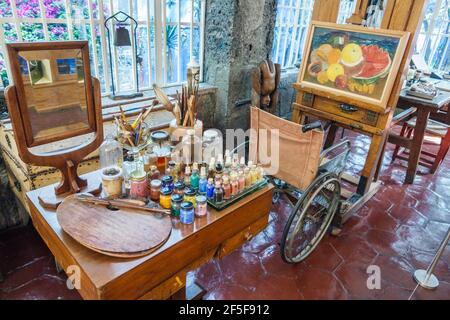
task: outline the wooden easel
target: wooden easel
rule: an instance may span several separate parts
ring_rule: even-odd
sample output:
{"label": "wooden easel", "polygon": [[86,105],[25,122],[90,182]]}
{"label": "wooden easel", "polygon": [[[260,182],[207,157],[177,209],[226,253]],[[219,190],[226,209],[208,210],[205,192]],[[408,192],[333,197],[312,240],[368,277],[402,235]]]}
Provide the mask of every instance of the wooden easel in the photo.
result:
{"label": "wooden easel", "polygon": [[[332,121],[324,146],[325,149],[333,144],[338,126],[367,135],[372,138],[365,164],[359,179],[344,174],[343,179],[357,186],[355,192],[343,189],[343,196],[349,205],[341,210],[341,222],[345,221],[353,212],[357,210],[369,199],[374,195],[380,186],[378,179],[378,164],[385,145],[394,111],[397,103],[401,87],[408,68],[417,36],[420,30],[426,0],[388,0],[386,6],[381,26],[382,29],[408,31],[410,35],[405,52],[387,106],[386,110],[371,110],[357,107],[349,114],[348,110],[343,109],[340,102],[304,92],[298,83],[293,85],[297,91],[296,100],[293,104],[292,122],[305,123],[308,117],[312,117]],[[312,16],[312,20],[328,22],[336,22],[339,10],[340,0],[315,0]],[[368,0],[358,0],[356,6],[354,14],[348,18],[347,23],[361,24],[368,4]]]}

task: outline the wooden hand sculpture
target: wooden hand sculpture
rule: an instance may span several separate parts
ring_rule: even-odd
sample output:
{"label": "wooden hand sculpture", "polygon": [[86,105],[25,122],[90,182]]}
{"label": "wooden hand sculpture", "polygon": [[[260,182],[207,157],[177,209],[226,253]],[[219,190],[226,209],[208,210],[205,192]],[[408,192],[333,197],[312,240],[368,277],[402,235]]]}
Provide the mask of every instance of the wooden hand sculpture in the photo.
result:
{"label": "wooden hand sculpture", "polygon": [[279,93],[278,88],[280,80],[281,68],[279,64],[274,63],[270,60],[266,59],[259,64],[257,68],[255,68],[252,74],[252,105],[272,113],[275,111],[277,106]]}

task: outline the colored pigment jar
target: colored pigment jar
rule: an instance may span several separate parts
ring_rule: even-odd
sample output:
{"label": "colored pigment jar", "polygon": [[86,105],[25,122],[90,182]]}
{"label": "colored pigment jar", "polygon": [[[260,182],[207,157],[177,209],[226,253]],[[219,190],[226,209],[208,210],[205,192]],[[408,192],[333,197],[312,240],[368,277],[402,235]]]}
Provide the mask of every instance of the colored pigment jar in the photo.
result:
{"label": "colored pigment jar", "polygon": [[160,180],[156,179],[150,181],[150,191],[149,189],[150,199],[153,201],[159,201],[160,196],[161,182]]}
{"label": "colored pigment jar", "polygon": [[166,175],[161,178],[162,183],[162,187],[168,187],[172,192],[174,188],[173,177],[169,175]]}
{"label": "colored pigment jar", "polygon": [[188,188],[185,189],[184,194],[184,201],[187,202],[191,202],[195,207],[196,201],[196,191],[193,189],[188,187]]}
{"label": "colored pigment jar", "polygon": [[192,224],[194,221],[194,207],[192,202],[188,201],[185,201],[181,203],[180,210],[180,222],[184,224]]}
{"label": "colored pigment jar", "polygon": [[146,175],[144,175],[140,177],[131,177],[130,180],[130,197],[133,199],[147,198],[148,191],[147,180]]}
{"label": "colored pigment jar", "polygon": [[202,195],[199,195],[195,197],[197,198],[196,199],[195,216],[198,217],[203,217],[207,215],[207,200],[206,196]]}
{"label": "colored pigment jar", "polygon": [[176,181],[178,182],[174,183],[174,193],[182,195],[184,195],[185,184],[181,181]]}
{"label": "colored pigment jar", "polygon": [[165,187],[162,187],[160,193],[160,206],[166,209],[170,209],[171,207],[171,198],[172,192],[169,188]]}
{"label": "colored pigment jar", "polygon": [[172,194],[171,199],[171,212],[172,216],[177,217],[181,216],[180,215],[181,204],[183,201],[183,196],[179,194]]}

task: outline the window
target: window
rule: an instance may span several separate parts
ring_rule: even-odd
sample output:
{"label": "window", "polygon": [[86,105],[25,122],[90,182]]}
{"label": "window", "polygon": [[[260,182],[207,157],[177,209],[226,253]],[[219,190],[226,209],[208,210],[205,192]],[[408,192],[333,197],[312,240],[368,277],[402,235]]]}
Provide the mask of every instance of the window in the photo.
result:
{"label": "window", "polygon": [[120,91],[135,89],[134,65],[138,65],[138,79],[140,89],[148,89],[155,82],[163,86],[178,84],[186,80],[186,67],[192,56],[202,67],[203,57],[203,33],[205,6],[206,0],[12,0],[0,0],[0,75],[4,84],[8,84],[8,63],[4,43],[19,41],[89,40],[92,74],[100,79],[103,94],[109,93],[111,80],[109,68],[109,58],[107,42],[107,34],[104,24],[105,19],[119,11],[129,14],[138,21],[137,36],[137,57],[132,54],[132,47],[112,47],[112,61],[115,86]]}
{"label": "window", "polygon": [[[295,67],[299,65],[302,53],[303,46],[307,33],[314,5],[314,1],[308,0],[277,0],[277,13],[272,51],[272,57],[273,61],[280,64],[283,69]],[[345,19],[349,17],[353,12],[356,4],[356,0],[341,0],[338,18],[338,23],[345,23]]]}
{"label": "window", "polygon": [[450,22],[450,8],[449,4],[450,0],[430,0],[426,8],[423,21],[416,45],[416,52],[421,54],[431,69],[438,72],[450,72],[450,48],[449,44]]}

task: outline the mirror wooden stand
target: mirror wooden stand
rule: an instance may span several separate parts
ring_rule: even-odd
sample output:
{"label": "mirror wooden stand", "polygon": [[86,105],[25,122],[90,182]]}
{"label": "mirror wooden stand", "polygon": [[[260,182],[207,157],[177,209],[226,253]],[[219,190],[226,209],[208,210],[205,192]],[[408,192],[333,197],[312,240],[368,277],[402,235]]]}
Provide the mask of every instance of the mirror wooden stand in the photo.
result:
{"label": "mirror wooden stand", "polygon": [[[79,177],[77,173],[78,164],[89,154],[97,149],[103,140],[103,125],[101,111],[101,91],[98,79],[91,77],[88,41],[70,41],[64,42],[16,43],[6,44],[11,66],[11,72],[14,84],[6,88],[5,95],[20,157],[27,164],[54,167],[61,171],[62,177],[60,184],[56,187],[54,195],[46,195],[39,198],[41,205],[47,208],[55,208],[68,193],[89,192],[96,194],[100,191],[100,186],[90,186],[86,180]],[[48,147],[49,143],[60,142],[60,148],[56,150]],[[45,151],[35,151],[41,149]]]}

